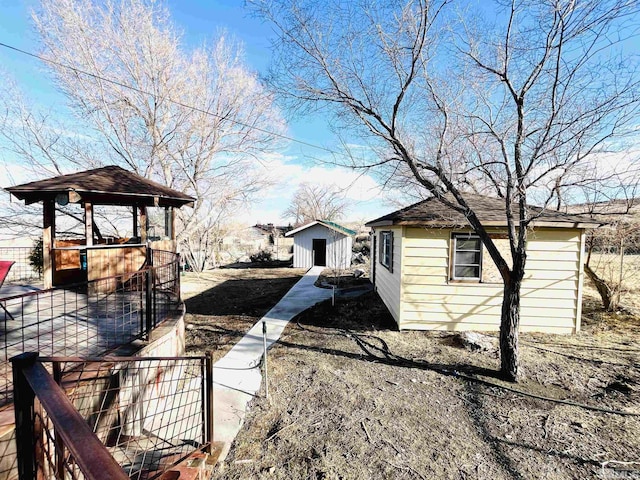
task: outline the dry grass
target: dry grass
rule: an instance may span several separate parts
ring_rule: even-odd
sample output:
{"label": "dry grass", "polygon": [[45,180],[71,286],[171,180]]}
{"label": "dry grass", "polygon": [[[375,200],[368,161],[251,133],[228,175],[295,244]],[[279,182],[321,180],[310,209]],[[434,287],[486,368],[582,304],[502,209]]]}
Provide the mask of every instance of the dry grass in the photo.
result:
{"label": "dry grass", "polygon": [[[270,354],[270,400],[255,399],[248,418],[218,478],[233,479],[260,478],[401,478],[561,479],[595,478],[602,473],[602,461],[640,461],[640,417],[607,414],[527,397],[459,377],[457,372],[500,383],[495,377],[498,360],[497,352],[470,352],[457,347],[448,333],[394,331],[392,321],[375,293],[342,302],[333,308],[326,302],[302,314],[298,324],[292,322]],[[570,337],[527,333],[521,336],[522,379],[517,388],[534,393],[602,407],[640,412],[640,322],[638,317],[601,313],[594,298],[586,297],[582,333]]]}
{"label": "dry grass", "polygon": [[[640,255],[625,255],[623,261],[621,299],[621,303],[635,308],[640,309]],[[590,261],[590,265],[598,275],[606,281],[616,285],[620,281],[620,259],[619,255],[615,254],[593,253]]]}
{"label": "dry grass", "polygon": [[221,358],[255,323],[275,305],[278,301],[303,275],[304,270],[288,268],[235,268],[213,270],[201,274],[191,273],[186,274],[181,281],[182,293],[187,309],[186,322],[187,326],[186,339],[188,353],[199,354],[206,350],[212,351],[214,359]]}

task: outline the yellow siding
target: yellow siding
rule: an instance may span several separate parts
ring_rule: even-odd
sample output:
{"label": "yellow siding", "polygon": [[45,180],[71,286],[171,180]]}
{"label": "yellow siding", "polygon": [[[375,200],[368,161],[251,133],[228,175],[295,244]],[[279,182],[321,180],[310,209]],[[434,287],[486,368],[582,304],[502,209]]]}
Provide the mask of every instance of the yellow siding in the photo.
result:
{"label": "yellow siding", "polygon": [[543,242],[530,239],[528,246],[528,251],[530,255],[533,252],[545,251],[550,252],[562,252],[567,251],[574,252],[576,245],[580,243],[579,239],[571,239],[564,241],[547,241]]}
{"label": "yellow siding", "polygon": [[584,255],[585,257],[585,250],[586,234],[584,230],[581,233],[580,244],[580,248],[579,273],[579,277],[577,297],[577,309],[575,331],[576,332],[580,331],[581,325],[582,302],[582,298],[584,279],[584,270],[582,266],[585,262]]}
{"label": "yellow siding", "polygon": [[[449,304],[443,305],[439,308],[435,306],[417,311],[412,311],[410,306],[405,308],[403,312],[403,321],[415,320],[438,321],[442,320],[443,315],[456,323],[470,321],[481,323],[497,323],[496,319],[500,319],[501,307],[497,306],[486,305],[480,303],[474,306]],[[531,308],[525,308],[528,310],[527,317],[527,324],[544,324],[548,322],[549,316],[549,309]],[[554,308],[554,317],[562,319],[566,316],[572,316],[575,308],[565,309],[560,309]],[[568,325],[563,324],[563,326],[570,326],[570,322]]]}
{"label": "yellow siding", "polygon": [[[430,330],[453,331],[478,331],[495,332],[499,330],[499,324],[483,324],[468,322],[464,323],[444,322],[427,322],[423,321],[413,322],[408,321],[403,323],[402,328],[406,330]],[[541,332],[557,334],[570,334],[574,333],[573,327],[551,326],[545,326],[543,329],[537,326],[521,325],[520,332]]]}
{"label": "yellow siding", "polygon": [[422,266],[412,265],[406,265],[403,272],[405,276],[415,275],[420,276],[442,276],[447,277],[447,272],[446,259],[443,259],[443,265],[439,266],[427,265]]}
{"label": "yellow siding", "polygon": [[[432,295],[428,296],[416,294],[407,294],[405,293],[403,297],[407,310],[416,309],[432,309],[436,306],[444,304],[451,305],[477,305],[481,302],[485,305],[501,306],[502,302],[502,295],[486,296],[486,297],[466,295]],[[542,297],[536,298],[528,295],[521,298],[521,305],[527,307],[535,307],[539,305],[543,298],[547,307],[566,309],[574,308],[575,304],[575,298],[554,298]]]}
{"label": "yellow siding", "polygon": [[442,258],[448,254],[448,248],[432,248],[428,247],[422,248],[415,246],[410,247],[406,246],[406,257],[417,257],[434,258],[438,259]]}
{"label": "yellow siding", "polygon": [[[421,295],[425,298],[436,298],[441,295],[458,297],[479,297],[498,296],[502,299],[502,285],[496,284],[466,284],[459,283],[455,284],[429,285],[403,285],[403,295],[412,294]],[[577,298],[577,291],[570,295],[571,291],[550,289],[546,291],[538,289],[528,289],[521,292],[522,298],[547,299],[556,299]]]}
{"label": "yellow siding", "polygon": [[[499,328],[502,296],[502,283],[466,283],[449,281],[450,240],[452,231],[448,229],[433,230],[416,228],[406,228],[403,240],[404,254],[401,288],[401,307],[399,328],[404,329],[481,330],[494,331]],[[529,237],[527,266],[521,292],[521,330],[569,333],[576,331],[579,299],[581,248],[582,242],[581,231],[576,229],[547,229],[535,230]],[[490,258],[485,257],[482,262],[491,262]]]}
{"label": "yellow siding", "polygon": [[[555,262],[559,261],[566,262],[575,262],[579,261],[579,251],[578,253],[579,244],[574,244],[576,251],[532,251],[528,252],[527,259],[529,261],[534,261],[547,262],[551,261]],[[529,241],[528,245],[532,243]]]}
{"label": "yellow siding", "polygon": [[[528,256],[526,268],[529,271],[533,270],[534,271],[549,270],[549,266],[548,261],[543,260],[539,259],[533,259],[529,256]],[[564,261],[556,260],[553,262],[555,267],[554,270],[567,271],[571,271],[578,268],[580,262],[576,261]]]}
{"label": "yellow siding", "polygon": [[435,267],[439,268],[444,269],[445,272],[448,267],[448,259],[447,255],[440,257],[433,257],[429,258],[413,256],[409,255],[405,255],[405,268],[418,267],[422,268],[425,267]]}

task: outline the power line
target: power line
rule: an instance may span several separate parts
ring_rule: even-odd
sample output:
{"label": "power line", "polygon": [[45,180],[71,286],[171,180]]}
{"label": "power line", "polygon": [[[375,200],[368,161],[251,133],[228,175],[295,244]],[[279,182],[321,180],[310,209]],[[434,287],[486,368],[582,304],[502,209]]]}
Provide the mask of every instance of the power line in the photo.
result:
{"label": "power line", "polygon": [[[167,97],[167,101],[176,105],[201,113],[225,120],[235,124],[296,143],[302,145],[336,155],[342,155],[342,153],[335,150],[281,134],[236,120],[230,119],[206,110],[171,99]],[[22,49],[17,47],[0,42],[0,46],[53,65],[68,69],[80,74],[87,76],[146,95],[156,98],[154,94],[133,86],[92,73],[86,71],[70,65],[65,64]]]}
{"label": "power line", "polygon": [[[87,76],[146,95],[155,98],[155,95],[142,89],[83,70],[76,67],[59,62],[5,43],[0,42],[0,46],[39,60],[43,62],[48,63],[71,70],[79,74]],[[236,120],[227,118],[226,120],[232,123],[270,135],[335,155],[343,155],[343,152],[300,140],[281,134]],[[190,105],[168,98],[167,101],[176,105],[217,118],[224,119],[221,115]],[[354,179],[347,188],[342,190],[347,190],[353,186],[358,180],[368,173],[369,166],[358,168],[354,166],[353,170],[362,170],[358,176]],[[331,163],[321,159],[316,159],[323,163]],[[365,159],[360,158],[365,164],[369,163]],[[352,159],[357,159],[357,157],[350,155]],[[339,166],[349,168],[344,165],[337,165]]]}

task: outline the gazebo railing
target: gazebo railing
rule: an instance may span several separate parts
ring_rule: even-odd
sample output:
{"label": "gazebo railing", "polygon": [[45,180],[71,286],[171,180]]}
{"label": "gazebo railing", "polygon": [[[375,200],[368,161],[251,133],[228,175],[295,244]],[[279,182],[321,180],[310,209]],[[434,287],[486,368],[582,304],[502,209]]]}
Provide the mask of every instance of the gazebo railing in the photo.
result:
{"label": "gazebo railing", "polygon": [[2,298],[0,302],[5,308],[0,310],[0,406],[10,403],[12,387],[9,358],[27,351],[37,352],[45,356],[98,356],[138,339],[146,338],[153,329],[170,315],[176,313],[180,304],[180,293],[179,256],[172,252],[152,251],[147,267],[137,271],[66,286]]}

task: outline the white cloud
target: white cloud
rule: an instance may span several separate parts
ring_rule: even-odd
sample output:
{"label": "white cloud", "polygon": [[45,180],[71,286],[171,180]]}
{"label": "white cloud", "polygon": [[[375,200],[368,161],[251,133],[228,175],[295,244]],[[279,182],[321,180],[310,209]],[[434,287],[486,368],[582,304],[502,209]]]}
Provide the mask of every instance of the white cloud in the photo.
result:
{"label": "white cloud", "polygon": [[5,188],[11,186],[25,183],[36,180],[33,177],[33,173],[22,165],[18,163],[13,163],[4,161],[6,162],[0,162],[0,168],[2,168],[4,174],[4,178],[3,182],[0,186]]}
{"label": "white cloud", "polygon": [[247,211],[240,212],[236,219],[249,223],[268,222],[283,224],[289,223],[290,219],[284,218],[282,214],[289,204],[295,192],[301,183],[313,183],[323,185],[336,186],[341,189],[350,203],[346,216],[346,220],[369,220],[392,210],[385,201],[386,197],[385,193],[374,179],[370,176],[361,172],[338,166],[326,164],[306,165],[302,164],[292,157],[279,154],[272,154],[262,159],[267,173],[274,180],[275,185],[261,193],[259,200],[254,201]]}
{"label": "white cloud", "polygon": [[[273,186],[264,190],[246,209],[242,209],[234,215],[234,221],[247,224],[266,223],[288,224],[291,219],[283,217],[283,213],[290,203],[295,192],[301,183],[308,182],[324,185],[336,186],[342,190],[350,205],[346,213],[345,220],[351,221],[370,220],[393,210],[389,205],[386,194],[372,177],[357,171],[333,165],[303,165],[297,159],[280,154],[271,154],[261,158],[266,173],[274,182]],[[16,162],[0,162],[0,168],[5,167],[6,179],[2,187],[29,182],[34,179],[30,170]]]}

